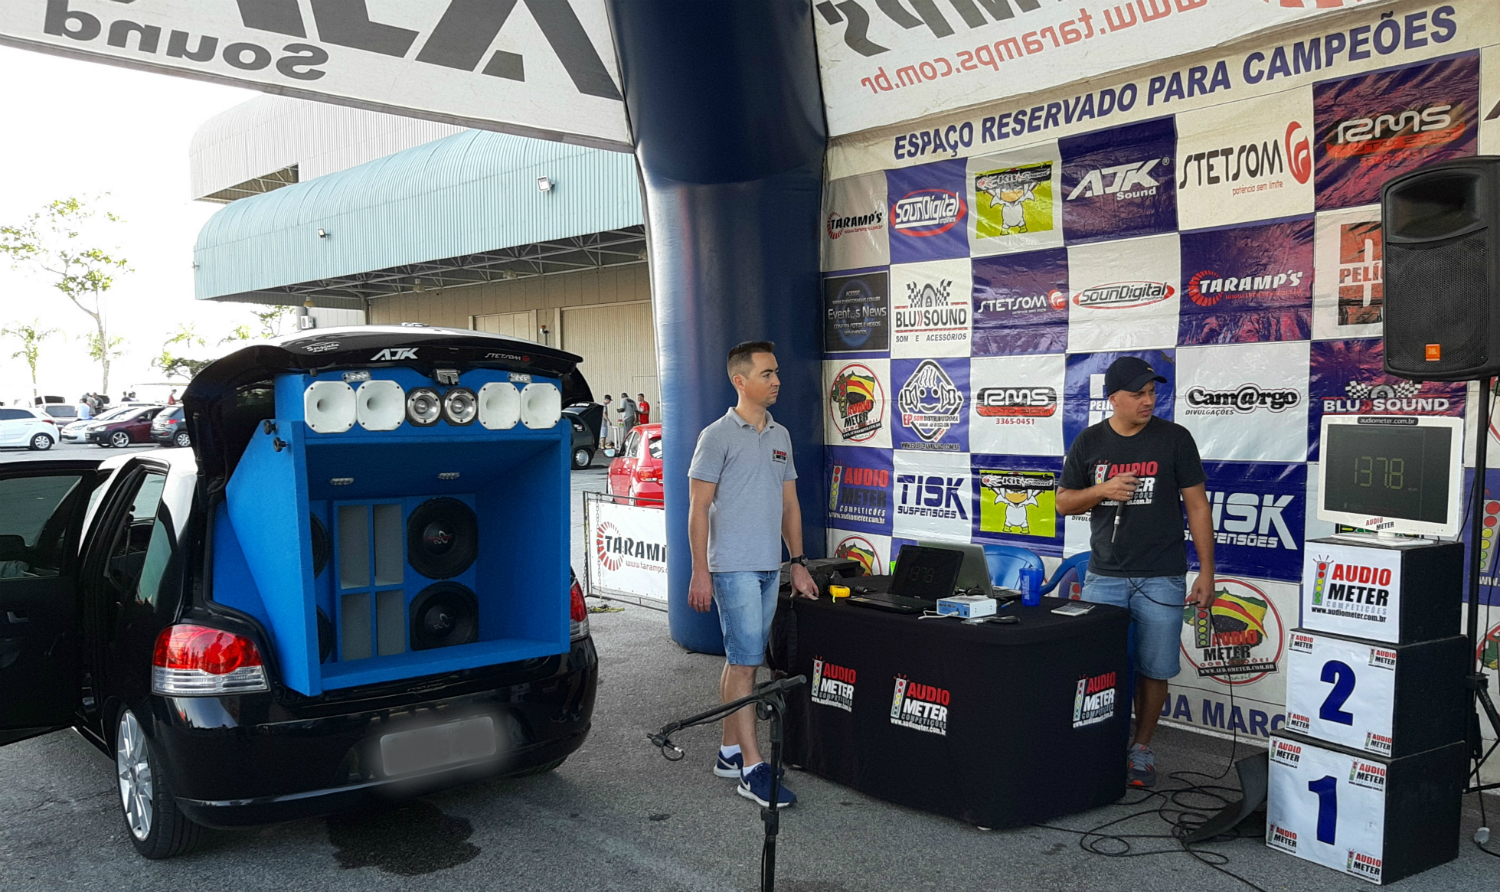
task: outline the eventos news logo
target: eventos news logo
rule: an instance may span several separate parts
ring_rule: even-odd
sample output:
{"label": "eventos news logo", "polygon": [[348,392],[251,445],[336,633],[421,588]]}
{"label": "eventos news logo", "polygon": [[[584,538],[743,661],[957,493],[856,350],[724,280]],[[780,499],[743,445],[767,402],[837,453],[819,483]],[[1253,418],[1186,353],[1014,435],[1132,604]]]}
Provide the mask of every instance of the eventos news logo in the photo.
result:
{"label": "eventos news logo", "polygon": [[939,235],[948,231],[965,218],[967,211],[965,199],[953,192],[938,187],[910,191],[892,204],[890,212],[892,229],[903,235],[914,237],[929,237]]}

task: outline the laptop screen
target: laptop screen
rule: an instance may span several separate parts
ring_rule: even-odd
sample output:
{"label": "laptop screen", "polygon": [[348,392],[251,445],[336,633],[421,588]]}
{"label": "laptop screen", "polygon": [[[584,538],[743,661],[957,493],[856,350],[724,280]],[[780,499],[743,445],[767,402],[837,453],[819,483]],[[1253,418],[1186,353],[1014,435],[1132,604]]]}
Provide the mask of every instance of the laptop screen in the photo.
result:
{"label": "laptop screen", "polygon": [[963,556],[961,551],[907,544],[903,547],[897,558],[895,573],[891,591],[895,595],[936,601],[953,595]]}

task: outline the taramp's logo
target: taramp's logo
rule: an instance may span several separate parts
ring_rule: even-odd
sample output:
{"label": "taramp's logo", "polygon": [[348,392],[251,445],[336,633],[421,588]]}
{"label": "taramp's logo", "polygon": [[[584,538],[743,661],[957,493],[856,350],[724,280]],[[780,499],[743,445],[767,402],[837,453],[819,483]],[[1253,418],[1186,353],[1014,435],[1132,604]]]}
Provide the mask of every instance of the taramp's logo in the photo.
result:
{"label": "taramp's logo", "polygon": [[1277,670],[1284,643],[1283,627],[1279,612],[1267,594],[1244,580],[1220,578],[1215,580],[1216,598],[1208,609],[1189,604],[1184,609],[1184,638],[1181,649],[1197,670],[1198,676],[1229,685],[1250,684]]}
{"label": "taramp's logo", "polygon": [[601,564],[610,571],[618,571],[623,564],[623,555],[609,547],[608,543],[612,540],[618,538],[618,529],[610,522],[606,521],[598,525],[595,538],[596,554]]}

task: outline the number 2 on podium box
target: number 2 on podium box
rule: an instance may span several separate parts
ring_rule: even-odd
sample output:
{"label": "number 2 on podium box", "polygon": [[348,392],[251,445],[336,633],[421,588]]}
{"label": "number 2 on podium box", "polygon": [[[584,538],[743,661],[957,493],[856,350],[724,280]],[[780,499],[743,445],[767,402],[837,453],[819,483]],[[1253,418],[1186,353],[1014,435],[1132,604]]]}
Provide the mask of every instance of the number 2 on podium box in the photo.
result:
{"label": "number 2 on podium box", "polygon": [[1395,703],[1397,649],[1369,642],[1359,643],[1293,629],[1288,638],[1287,681],[1287,730],[1379,755],[1391,756]]}

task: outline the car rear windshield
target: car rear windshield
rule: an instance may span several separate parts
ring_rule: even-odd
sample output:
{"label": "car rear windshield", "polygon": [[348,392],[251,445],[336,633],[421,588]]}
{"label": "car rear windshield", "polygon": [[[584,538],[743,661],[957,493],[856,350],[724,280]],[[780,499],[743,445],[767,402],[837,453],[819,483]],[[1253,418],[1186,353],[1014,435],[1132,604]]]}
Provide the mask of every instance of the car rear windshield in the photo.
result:
{"label": "car rear windshield", "polygon": [[654,459],[661,459],[663,450],[661,436],[651,436],[647,442],[647,448],[649,456]]}

